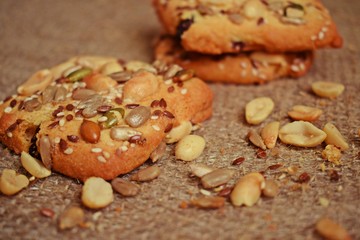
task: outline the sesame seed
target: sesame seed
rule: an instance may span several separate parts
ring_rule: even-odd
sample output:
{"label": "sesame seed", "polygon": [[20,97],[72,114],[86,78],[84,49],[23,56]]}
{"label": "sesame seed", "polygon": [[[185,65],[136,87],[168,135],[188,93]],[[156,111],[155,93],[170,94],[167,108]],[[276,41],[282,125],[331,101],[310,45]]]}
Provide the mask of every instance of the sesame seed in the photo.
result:
{"label": "sesame seed", "polygon": [[131,147],[133,148],[137,145],[135,143],[131,143],[130,146]]}
{"label": "sesame seed", "polygon": [[327,32],[328,30],[328,28],[326,27],[322,27],[321,31],[323,32]]}
{"label": "sesame seed", "polygon": [[12,108],[10,107],[6,107],[4,110],[5,113],[10,113],[12,110]]}
{"label": "sesame seed", "polygon": [[60,143],[60,139],[61,141],[60,137],[56,137],[55,136],[54,141],[56,144]]}
{"label": "sesame seed", "polygon": [[6,133],[9,138],[12,138],[13,137],[13,133],[12,132],[8,132]]}
{"label": "sesame seed", "polygon": [[211,192],[204,189],[200,189],[200,193],[206,196],[210,196],[211,194]]}
{"label": "sesame seed", "polygon": [[156,115],[152,115],[150,118],[153,120],[155,120],[159,118],[160,117]]}
{"label": "sesame seed", "polygon": [[86,83],[84,82],[79,82],[79,86],[83,88],[87,87],[86,86]]}
{"label": "sesame seed", "polygon": [[69,92],[66,96],[66,98],[68,98],[72,97],[72,92]]}
{"label": "sesame seed", "polygon": [[102,150],[101,148],[93,148],[92,147],[91,152],[95,153],[99,153],[103,151]]}
{"label": "sesame seed", "polygon": [[182,90],[180,91],[182,95],[185,95],[186,94],[188,90],[186,88],[182,88],[184,89],[180,89]]}
{"label": "sesame seed", "polygon": [[295,72],[299,72],[300,70],[300,68],[296,65],[292,65],[291,68],[291,70]]}
{"label": "sesame seed", "polygon": [[106,159],[102,156],[97,156],[97,159],[99,162],[106,163]]}
{"label": "sesame seed", "polygon": [[156,125],[152,125],[152,128],[157,131],[160,131],[160,127]]}
{"label": "sesame seed", "polygon": [[63,152],[68,155],[69,155],[73,153],[73,149],[70,147],[69,147]]}
{"label": "sesame seed", "polygon": [[34,181],[36,178],[33,176],[32,175],[29,179],[29,181]]}
{"label": "sesame seed", "polygon": [[325,35],[325,33],[321,31],[320,31],[318,35],[319,40],[320,40],[324,39]]}
{"label": "sesame seed", "polygon": [[127,146],[121,146],[121,151],[125,152],[129,149],[128,148]]}
{"label": "sesame seed", "polygon": [[64,112],[60,112],[56,114],[56,117],[61,117],[65,116],[65,113]]}
{"label": "sesame seed", "polygon": [[300,63],[299,66],[302,71],[306,70],[305,69],[305,64],[304,63]]}
{"label": "sesame seed", "polygon": [[244,77],[247,75],[247,71],[245,70],[244,69],[241,73],[241,76]]}
{"label": "sesame seed", "polygon": [[225,69],[225,65],[221,63],[220,64],[219,62],[218,67],[220,70],[224,70]]}
{"label": "sesame seed", "polygon": [[64,118],[59,121],[59,126],[64,126],[65,125],[65,121],[66,121]]}
{"label": "sesame seed", "polygon": [[314,41],[317,39],[317,36],[313,35],[312,37],[311,35],[311,40]]}
{"label": "sesame seed", "polygon": [[169,80],[165,80],[164,83],[167,85],[171,85],[173,83],[172,79],[167,79]]}
{"label": "sesame seed", "polygon": [[109,157],[110,159],[110,155],[111,156],[109,152],[105,151],[104,150],[103,155],[104,157],[108,159]]}
{"label": "sesame seed", "polygon": [[103,116],[97,119],[99,120],[96,121],[101,122],[105,122],[109,119],[105,116]]}
{"label": "sesame seed", "polygon": [[129,144],[129,141],[124,141],[123,144],[123,146],[129,146],[130,142]]}

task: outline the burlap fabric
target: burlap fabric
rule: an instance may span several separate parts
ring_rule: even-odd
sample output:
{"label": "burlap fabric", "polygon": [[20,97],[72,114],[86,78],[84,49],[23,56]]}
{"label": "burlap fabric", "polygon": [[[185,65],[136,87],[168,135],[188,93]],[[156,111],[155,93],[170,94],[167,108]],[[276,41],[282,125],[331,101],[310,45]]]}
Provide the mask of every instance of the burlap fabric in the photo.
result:
{"label": "burlap fabric", "polygon": [[[270,165],[281,163],[286,167],[299,166],[301,172],[307,172],[312,178],[307,188],[297,190],[290,176],[283,179],[280,194],[274,199],[263,198],[256,206],[235,208],[228,201],[224,208],[216,210],[184,209],[178,208],[181,202],[199,196],[199,180],[189,177],[188,164],[174,159],[174,146],[168,147],[167,155],[156,164],[162,169],[161,177],[151,182],[141,184],[141,193],[133,198],[124,198],[117,195],[114,203],[100,211],[84,210],[90,227],[60,231],[57,227],[57,219],[64,209],[72,205],[80,205],[81,184],[77,181],[55,173],[49,178],[35,181],[27,189],[12,197],[0,196],[0,239],[321,239],[314,229],[314,224],[321,216],[327,216],[342,224],[356,240],[360,238],[360,164],[360,139],[357,132],[360,127],[360,40],[359,24],[360,2],[351,0],[337,1],[325,0],[325,4],[330,10],[345,40],[345,46],[339,50],[321,50],[317,52],[314,66],[308,75],[297,80],[285,79],[258,86],[211,84],[215,97],[213,117],[195,133],[204,136],[207,142],[205,151],[196,161],[219,167],[234,168],[238,172],[229,185],[233,184],[237,177],[249,172],[265,170]],[[162,30],[149,1],[93,0],[89,1],[1,0],[0,5],[0,95],[1,99],[15,93],[16,86],[37,70],[57,64],[75,55],[84,54],[109,55],[125,59],[152,60],[152,43]],[[292,105],[301,104],[319,107],[325,112],[314,125],[321,127],[327,122],[332,122],[338,127],[351,146],[342,156],[343,165],[337,168],[341,179],[332,182],[327,171],[322,172],[318,166],[323,162],[320,155],[325,145],[312,148],[296,148],[278,142],[279,156],[271,156],[269,151],[265,160],[255,157],[256,148],[247,142],[246,135],[250,129],[259,130],[263,125],[254,127],[246,124],[244,118],[244,107],[246,102],[258,96],[270,96],[275,102],[274,112],[267,121],[279,120],[282,125],[288,122],[287,112]],[[319,99],[310,90],[311,83],[318,80],[342,82],[347,89],[337,100]],[[0,150],[0,169],[11,168],[23,172],[18,157],[2,146]],[[43,207],[51,208],[56,214],[52,220],[43,216],[38,212]],[[268,178],[278,178],[281,174],[281,169],[265,171]],[[241,156],[247,160],[240,166],[231,166],[232,160]],[[319,204],[319,198],[327,198],[330,203],[328,207]]]}

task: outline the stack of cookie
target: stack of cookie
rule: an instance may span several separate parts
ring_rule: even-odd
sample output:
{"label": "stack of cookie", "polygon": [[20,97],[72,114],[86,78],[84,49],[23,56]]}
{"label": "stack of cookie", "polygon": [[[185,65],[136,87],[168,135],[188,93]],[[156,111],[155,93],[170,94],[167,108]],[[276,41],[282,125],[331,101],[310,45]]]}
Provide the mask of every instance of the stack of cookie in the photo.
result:
{"label": "stack of cookie", "polygon": [[247,84],[267,82],[282,77],[299,77],[304,75],[312,65],[314,50],[325,47],[341,48],[342,40],[328,11],[319,0],[296,0],[292,1],[280,0],[180,0],[154,0],[153,2],[159,17],[165,28],[168,35],[160,38],[155,49],[155,57],[168,63],[176,63],[185,68],[192,68],[200,78],[210,81]]}

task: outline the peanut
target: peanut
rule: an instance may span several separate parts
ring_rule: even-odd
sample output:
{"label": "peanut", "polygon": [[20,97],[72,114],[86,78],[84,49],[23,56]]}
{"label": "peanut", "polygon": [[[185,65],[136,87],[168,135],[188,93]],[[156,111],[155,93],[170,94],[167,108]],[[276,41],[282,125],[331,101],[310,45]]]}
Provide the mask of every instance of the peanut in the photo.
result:
{"label": "peanut", "polygon": [[187,135],[178,142],[175,149],[175,154],[176,158],[182,160],[187,161],[191,161],[195,159],[201,155],[205,147],[205,140],[203,137],[195,135]]}
{"label": "peanut", "polygon": [[324,126],[323,130],[327,135],[325,142],[330,145],[334,145],[339,148],[343,151],[348,149],[349,147],[348,143],[347,143],[342,135],[333,123],[328,123]]}
{"label": "peanut", "polygon": [[100,72],[105,75],[109,75],[113,73],[120,72],[122,72],[124,70],[122,66],[116,61],[112,61],[107,63],[102,66]]}
{"label": "peanut", "polygon": [[328,218],[322,218],[316,222],[316,231],[322,236],[326,239],[331,240],[350,240],[352,239],[348,232],[340,225],[332,220]]}
{"label": "peanut", "polygon": [[26,96],[29,96],[35,93],[35,92],[44,90],[51,82],[53,80],[53,76],[50,70],[46,69],[38,71],[34,74],[23,84],[17,88],[17,90],[18,94]]}
{"label": "peanut", "polygon": [[264,196],[272,198],[279,194],[279,190],[280,192],[278,184],[273,180],[265,180],[265,185],[263,190],[262,191],[262,192]]}
{"label": "peanut", "polygon": [[167,134],[166,139],[165,138],[166,143],[172,143],[177,142],[184,137],[190,134],[192,130],[192,125],[190,121],[182,121],[179,126],[176,127],[171,129],[171,131]]}
{"label": "peanut", "polygon": [[302,147],[314,147],[320,144],[324,141],[326,137],[326,133],[316,127],[312,124],[308,122],[300,121],[294,121],[296,122],[289,123],[282,127],[279,132],[279,136],[280,140],[284,143]]}
{"label": "peanut", "polygon": [[234,206],[242,206],[240,205],[252,206],[259,200],[261,193],[261,187],[263,183],[265,180],[263,176],[259,173],[251,173],[246,175],[239,179],[239,180],[236,184],[230,196],[231,201]]}
{"label": "peanut", "polygon": [[6,195],[13,195],[15,194],[24,188],[28,186],[29,182],[28,178],[24,175],[20,174],[15,174],[17,173],[13,170],[9,169],[4,169],[2,172],[0,179],[0,192],[1,192]]}
{"label": "peanut", "polygon": [[51,171],[45,167],[43,163],[40,161],[31,156],[30,154],[23,151],[22,153],[21,151],[21,163],[24,168],[31,174],[35,177],[39,178],[43,178],[47,177],[51,175]]}
{"label": "peanut", "polygon": [[108,205],[113,202],[114,199],[113,192],[111,184],[107,182],[103,179],[98,177],[91,177],[86,180],[82,189],[82,194],[81,199],[83,204],[88,207],[94,209],[102,208],[107,206]]}
{"label": "peanut", "polygon": [[321,97],[330,98],[335,98],[341,94],[344,90],[345,88],[343,84],[331,82],[321,81],[317,81],[319,82],[314,82],[312,85],[312,89],[315,94]]}
{"label": "peanut", "polygon": [[271,98],[265,97],[260,97],[252,100],[246,104],[245,110],[245,114],[246,120],[249,124],[253,124],[255,125],[259,124],[265,120],[273,110],[274,106],[274,103]]}
{"label": "peanut", "polygon": [[92,74],[87,77],[86,76],[83,80],[86,84],[87,89],[93,90],[97,92],[104,91],[108,90],[112,88],[117,84],[116,81],[111,78],[111,77],[100,74]]}
{"label": "peanut", "polygon": [[280,123],[277,120],[266,125],[265,126],[261,131],[261,136],[267,148],[271,149],[275,147],[279,132]]}
{"label": "peanut", "polygon": [[292,110],[288,112],[288,114],[292,119],[297,120],[309,121],[311,122],[316,120],[321,116],[322,112],[323,111],[319,109],[302,105],[296,105],[294,106],[293,106]]}

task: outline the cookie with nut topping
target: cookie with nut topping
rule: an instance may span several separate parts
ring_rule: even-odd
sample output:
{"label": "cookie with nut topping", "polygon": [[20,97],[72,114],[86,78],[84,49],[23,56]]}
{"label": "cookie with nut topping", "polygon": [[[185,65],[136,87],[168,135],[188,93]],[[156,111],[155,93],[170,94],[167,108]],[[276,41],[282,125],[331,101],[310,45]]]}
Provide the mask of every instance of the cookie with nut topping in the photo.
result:
{"label": "cookie with nut topping", "polygon": [[168,34],[175,36],[181,40],[181,44],[186,51],[193,51],[208,54],[237,53],[239,52],[264,50],[268,52],[293,52],[314,50],[319,48],[328,47],[338,48],[342,46],[342,39],[338,32],[329,12],[319,0],[296,0],[292,1],[280,0],[204,0],[192,1],[170,0],[153,0],[158,15]]}
{"label": "cookie with nut topping", "polygon": [[187,69],[193,69],[196,75],[205,80],[214,82],[237,83],[242,84],[263,83],[284,77],[292,77],[296,78],[305,75],[311,67],[313,60],[313,52],[309,51],[294,53],[281,53],[277,54],[258,51],[252,52],[234,54],[210,55],[191,52],[186,52],[175,38],[168,36],[163,36],[158,41],[155,48],[155,58],[170,64],[177,64]]}
{"label": "cookie with nut topping", "polygon": [[185,123],[194,124],[204,121],[211,116],[213,94],[207,85],[188,71],[177,65],[167,65],[158,61],[152,64],[135,61],[125,62],[112,58],[83,56],[73,58],[66,62],[49,69],[38,71],[17,89],[18,93],[4,100],[0,106],[0,141],[16,153],[27,152],[41,161],[47,168],[83,181],[92,176],[110,179],[130,171],[144,163],[153,154],[158,159],[164,149],[164,142],[174,128]]}

